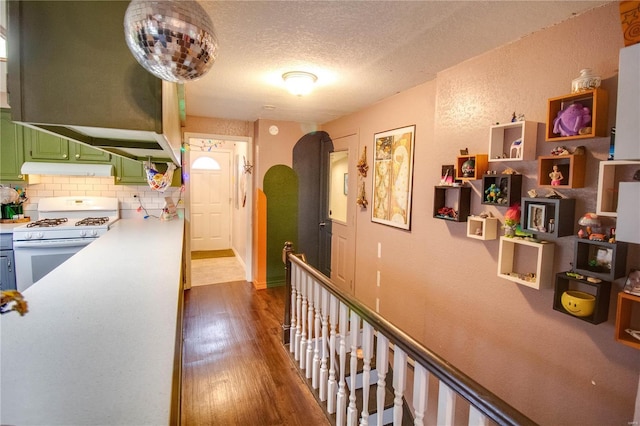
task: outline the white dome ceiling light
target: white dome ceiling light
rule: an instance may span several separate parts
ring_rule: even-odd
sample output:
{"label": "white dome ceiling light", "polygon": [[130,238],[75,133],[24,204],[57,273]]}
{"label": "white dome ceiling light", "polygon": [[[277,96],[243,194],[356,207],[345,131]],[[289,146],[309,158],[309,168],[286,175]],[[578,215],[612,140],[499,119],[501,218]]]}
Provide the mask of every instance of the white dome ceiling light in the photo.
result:
{"label": "white dome ceiling light", "polygon": [[125,13],[124,26],[126,43],[137,61],[148,71],[162,80],[179,83],[194,81],[205,75],[211,68],[216,58],[218,45],[211,19],[199,3],[195,1],[162,1],[132,0]]}
{"label": "white dome ceiling light", "polygon": [[317,76],[311,73],[302,71],[293,71],[282,74],[282,78],[286,87],[290,93],[296,96],[301,96],[308,95],[312,90],[314,85],[317,80]]}

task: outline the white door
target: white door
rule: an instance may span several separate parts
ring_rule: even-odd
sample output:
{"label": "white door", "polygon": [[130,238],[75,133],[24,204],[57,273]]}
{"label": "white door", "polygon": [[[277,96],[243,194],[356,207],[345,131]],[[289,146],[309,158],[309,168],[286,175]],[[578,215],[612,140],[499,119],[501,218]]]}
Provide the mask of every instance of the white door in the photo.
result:
{"label": "white door", "polygon": [[[231,167],[230,162],[231,156],[230,152],[220,151],[198,152],[190,151],[190,201],[191,213],[190,217],[191,223],[191,251],[221,250],[231,248],[231,211],[230,178]],[[210,157],[220,166],[219,170],[194,168],[195,161],[201,157]]]}
{"label": "white door", "polygon": [[354,284],[355,280],[355,257],[356,253],[355,240],[355,220],[358,176],[355,166],[357,161],[358,135],[354,134],[333,139],[334,152],[342,151],[347,153],[348,163],[348,177],[340,176],[342,185],[346,185],[346,195],[347,199],[344,220],[332,220],[331,265],[331,279],[344,291],[355,294]]}

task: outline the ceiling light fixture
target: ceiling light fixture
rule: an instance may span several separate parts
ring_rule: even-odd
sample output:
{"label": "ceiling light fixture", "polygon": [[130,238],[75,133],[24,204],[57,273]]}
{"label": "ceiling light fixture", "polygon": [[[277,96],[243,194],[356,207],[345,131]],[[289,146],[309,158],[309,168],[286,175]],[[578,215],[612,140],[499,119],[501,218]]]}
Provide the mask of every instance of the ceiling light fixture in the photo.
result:
{"label": "ceiling light fixture", "polygon": [[290,93],[297,96],[303,96],[309,94],[312,90],[314,84],[317,80],[317,76],[311,73],[302,71],[293,71],[282,74],[282,78],[287,88]]}
{"label": "ceiling light fixture", "polygon": [[137,61],[148,71],[159,78],[170,82],[183,83],[199,79],[209,71],[216,59],[218,44],[211,19],[202,6],[195,1],[164,1],[132,0],[125,13],[124,26],[126,43]]}

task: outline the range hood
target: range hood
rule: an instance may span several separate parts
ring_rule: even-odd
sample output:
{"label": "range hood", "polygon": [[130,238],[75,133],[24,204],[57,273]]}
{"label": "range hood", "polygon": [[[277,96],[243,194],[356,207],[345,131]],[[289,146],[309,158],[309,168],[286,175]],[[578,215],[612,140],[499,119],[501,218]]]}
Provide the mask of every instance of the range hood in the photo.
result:
{"label": "range hood", "polygon": [[128,1],[42,1],[34,2],[12,1],[8,3],[9,30],[8,71],[7,85],[13,121],[43,131],[117,155],[140,160],[149,158],[158,162],[170,161],[180,166],[181,128],[184,106],[182,86],[160,80],[139,65],[129,50],[124,39],[123,23]]}
{"label": "range hood", "polygon": [[25,175],[53,175],[76,176],[104,177],[113,176],[113,166],[109,164],[59,163],[35,162],[24,162],[21,168],[21,173]]}

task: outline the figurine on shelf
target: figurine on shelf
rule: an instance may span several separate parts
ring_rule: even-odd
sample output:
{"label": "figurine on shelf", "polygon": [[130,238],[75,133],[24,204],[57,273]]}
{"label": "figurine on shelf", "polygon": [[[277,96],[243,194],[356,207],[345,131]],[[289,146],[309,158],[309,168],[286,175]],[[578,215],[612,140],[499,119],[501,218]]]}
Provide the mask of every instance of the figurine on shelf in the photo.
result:
{"label": "figurine on shelf", "polygon": [[501,194],[501,190],[497,187],[495,183],[492,183],[485,191],[486,197],[486,201],[492,203],[496,203],[498,198]]}
{"label": "figurine on shelf", "polygon": [[[578,221],[579,225],[586,227],[586,236],[584,232],[580,232],[577,234],[581,237],[579,238],[590,237],[595,231],[599,231],[601,224],[600,219],[598,215],[594,213],[589,212],[584,214]],[[599,232],[595,232],[597,233],[599,238]]]}
{"label": "figurine on shelf", "polygon": [[504,228],[506,237],[514,237],[516,234],[516,229],[519,224],[520,220],[521,212],[520,205],[517,203],[508,208],[504,216]]}
{"label": "figurine on shelf", "polygon": [[561,185],[561,182],[564,178],[562,174],[559,170],[557,165],[553,165],[553,170],[549,175],[549,176],[551,180],[551,185],[553,186],[557,186]]}

